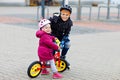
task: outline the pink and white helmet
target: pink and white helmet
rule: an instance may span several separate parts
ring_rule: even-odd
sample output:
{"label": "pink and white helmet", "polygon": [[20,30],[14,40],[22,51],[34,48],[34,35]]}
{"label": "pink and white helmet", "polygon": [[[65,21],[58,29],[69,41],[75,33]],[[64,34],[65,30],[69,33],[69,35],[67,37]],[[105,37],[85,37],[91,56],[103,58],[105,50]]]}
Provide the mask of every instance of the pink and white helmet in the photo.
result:
{"label": "pink and white helmet", "polygon": [[39,29],[43,27],[47,24],[52,23],[47,19],[42,19],[41,21],[40,19],[39,25],[38,23]]}

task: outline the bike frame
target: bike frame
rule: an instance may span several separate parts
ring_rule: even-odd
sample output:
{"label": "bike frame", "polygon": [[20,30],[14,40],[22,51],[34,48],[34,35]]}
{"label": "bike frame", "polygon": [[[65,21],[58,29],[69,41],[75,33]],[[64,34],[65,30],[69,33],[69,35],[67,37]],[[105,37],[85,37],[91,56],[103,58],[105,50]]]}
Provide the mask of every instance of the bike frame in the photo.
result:
{"label": "bike frame", "polygon": [[[56,51],[54,56],[54,60],[55,62],[58,61],[58,67],[60,67],[60,51]],[[40,61],[41,65],[42,65],[41,68],[36,69],[38,70],[48,68],[50,68],[50,65],[47,65],[47,62],[43,61]]]}

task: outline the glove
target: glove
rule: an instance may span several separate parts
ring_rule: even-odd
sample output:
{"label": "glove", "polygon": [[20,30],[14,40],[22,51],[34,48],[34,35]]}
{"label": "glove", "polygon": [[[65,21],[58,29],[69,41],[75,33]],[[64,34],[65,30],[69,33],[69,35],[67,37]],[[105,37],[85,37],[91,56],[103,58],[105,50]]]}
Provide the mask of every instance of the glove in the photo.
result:
{"label": "glove", "polygon": [[65,42],[63,39],[60,44],[60,48],[63,49]]}
{"label": "glove", "polygon": [[59,46],[60,46],[60,42],[58,38],[55,38],[55,43]]}
{"label": "glove", "polygon": [[66,41],[67,39],[68,41],[68,36],[64,36],[62,40]]}

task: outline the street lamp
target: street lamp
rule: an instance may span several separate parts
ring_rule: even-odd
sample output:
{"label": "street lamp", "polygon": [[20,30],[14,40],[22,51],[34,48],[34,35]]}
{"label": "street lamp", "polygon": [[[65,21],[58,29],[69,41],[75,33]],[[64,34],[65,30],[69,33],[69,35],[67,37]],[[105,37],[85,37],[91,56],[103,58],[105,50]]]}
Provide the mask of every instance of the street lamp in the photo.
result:
{"label": "street lamp", "polygon": [[77,20],[81,20],[81,7],[80,4],[81,6],[81,1],[79,0],[78,0],[77,11]]}
{"label": "street lamp", "polygon": [[107,19],[111,18],[110,17],[110,4],[111,0],[108,0],[107,7]]}
{"label": "street lamp", "polygon": [[45,18],[45,0],[42,0],[41,3],[41,9],[42,7],[41,12],[41,17],[44,18]]}
{"label": "street lamp", "polygon": [[70,0],[63,0],[63,5],[68,5],[69,1]]}

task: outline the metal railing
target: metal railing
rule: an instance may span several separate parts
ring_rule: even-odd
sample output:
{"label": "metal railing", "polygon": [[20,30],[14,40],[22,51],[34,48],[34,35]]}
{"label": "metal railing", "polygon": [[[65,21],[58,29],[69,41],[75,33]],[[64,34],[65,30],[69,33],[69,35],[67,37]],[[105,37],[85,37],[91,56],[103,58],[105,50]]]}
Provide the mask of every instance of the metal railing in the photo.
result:
{"label": "metal railing", "polygon": [[[118,16],[117,17],[119,20],[120,16],[120,4],[116,5],[114,4],[110,4],[109,6],[106,4],[99,4],[98,7],[98,20],[100,17],[100,9],[103,8],[109,8],[110,11],[111,8],[115,8],[118,9],[118,14],[117,12]],[[108,17],[109,19],[109,14],[107,15]],[[106,16],[106,18],[107,18],[107,17]]]}
{"label": "metal railing", "polygon": [[[92,5],[80,5],[80,9],[81,7],[80,11],[81,9],[79,17],[81,18],[82,14],[81,15],[82,11],[82,7],[83,8],[85,7],[89,9],[88,16],[89,16],[89,20],[91,20],[91,15],[92,9]],[[78,11],[78,6],[76,5],[71,5],[71,6],[76,8],[76,12],[77,10]],[[79,16],[76,16],[76,20],[77,18]],[[77,14],[78,12],[77,12],[76,15],[79,15]]]}
{"label": "metal railing", "polygon": [[[40,11],[41,7],[40,9],[41,6],[37,6],[37,21],[41,20],[39,19],[43,17],[41,16],[40,15]],[[45,18],[50,18],[49,17],[49,7],[47,6],[45,6],[45,11],[46,15],[45,13]],[[46,17],[46,16],[47,16],[48,17]]]}

